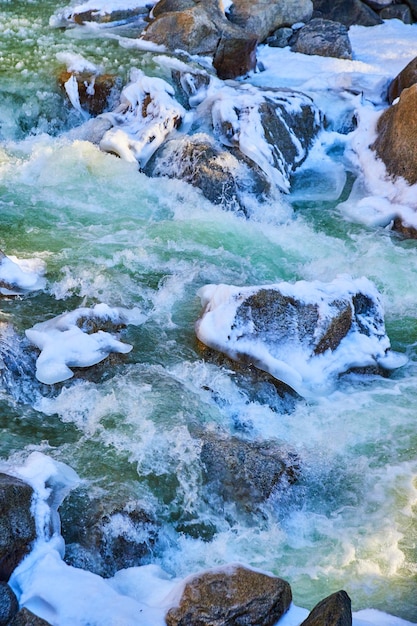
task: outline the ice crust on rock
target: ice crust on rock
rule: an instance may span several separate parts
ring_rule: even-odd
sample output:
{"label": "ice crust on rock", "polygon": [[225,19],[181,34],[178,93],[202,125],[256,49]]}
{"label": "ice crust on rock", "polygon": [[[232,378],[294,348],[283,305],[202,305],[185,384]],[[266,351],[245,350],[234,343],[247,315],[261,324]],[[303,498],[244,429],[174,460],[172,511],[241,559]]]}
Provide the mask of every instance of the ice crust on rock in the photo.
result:
{"label": "ice crust on rock", "polygon": [[13,256],[7,256],[0,250],[0,295],[22,295],[28,292],[40,290],[44,288],[46,282],[44,276],[45,266],[42,261],[35,259],[31,259],[21,260]]}
{"label": "ice crust on rock", "polygon": [[122,342],[115,338],[111,333],[100,330],[88,333],[88,326],[98,322],[97,326],[106,322],[116,326],[125,325],[129,322],[129,312],[118,308],[111,308],[105,304],[98,304],[92,308],[82,307],[70,312],[62,314],[49,320],[35,324],[32,328],[25,331],[26,336],[29,341],[41,350],[36,363],[36,376],[39,381],[46,384],[54,384],[71,378],[73,374],[71,367],[87,367],[97,364],[113,352],[125,354],[131,351],[133,346]]}
{"label": "ice crust on rock", "polygon": [[[206,345],[224,353],[234,360],[250,362],[289,386],[302,396],[309,397],[329,392],[332,388],[336,377],[352,368],[361,368],[379,365],[385,369],[393,369],[406,363],[406,358],[391,351],[389,338],[386,334],[380,297],[375,285],[365,278],[353,279],[344,276],[335,279],[330,283],[300,281],[294,284],[282,283],[256,287],[240,287],[221,284],[204,286],[199,290],[203,311],[196,323],[196,335]],[[265,304],[249,305],[254,296],[261,298],[266,294]],[[337,339],[332,338],[332,331]]]}

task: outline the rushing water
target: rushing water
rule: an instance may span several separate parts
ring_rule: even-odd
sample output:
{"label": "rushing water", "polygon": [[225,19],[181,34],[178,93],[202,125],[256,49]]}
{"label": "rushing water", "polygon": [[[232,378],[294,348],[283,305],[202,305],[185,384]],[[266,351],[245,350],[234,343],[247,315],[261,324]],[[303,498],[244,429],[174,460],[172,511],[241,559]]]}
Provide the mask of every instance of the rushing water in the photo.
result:
{"label": "rushing water", "polygon": [[[1,321],[11,322],[19,338],[33,324],[79,306],[92,306],[98,302],[138,310],[147,316],[144,324],[126,328],[122,339],[133,345],[132,353],[99,366],[95,374],[50,387],[39,384],[29,370],[20,371],[0,392],[0,457],[15,466],[36,449],[73,467],[91,493],[122,492],[126,499],[145,501],[163,525],[152,559],[171,575],[181,576],[222,563],[239,561],[284,577],[292,584],[295,604],[309,608],[333,591],[343,588],[351,595],[354,609],[374,607],[416,622],[417,502],[416,475],[417,335],[416,246],[414,241],[402,241],[383,228],[372,228],[346,220],[338,205],[348,194],[353,177],[349,173],[341,198],[322,201],[317,191],[320,178],[295,180],[294,194],[271,206],[262,205],[250,221],[211,205],[198,191],[179,181],[149,179],[135,167],[83,141],[68,142],[61,133],[83,121],[60,94],[56,77],[62,67],[55,54],[74,51],[126,79],[132,66],[158,73],[150,53],[125,49],[117,39],[49,29],[48,19],[60,4],[57,0],[14,0],[0,3],[0,247],[10,256],[42,259],[46,265],[47,289],[26,297],[1,301]],[[206,283],[249,285],[304,279],[332,280],[340,272],[373,279],[382,295],[388,332],[394,349],[407,353],[410,362],[389,378],[346,378],[332,395],[314,400],[282,400],[268,383],[252,389],[250,380],[206,358],[194,335],[194,323],[201,310],[197,290]],[[222,510],[203,493],[196,444],[190,433],[196,424],[218,427],[248,439],[279,440],[301,457],[301,480],[266,504],[262,514],[243,514],[227,504]]]}

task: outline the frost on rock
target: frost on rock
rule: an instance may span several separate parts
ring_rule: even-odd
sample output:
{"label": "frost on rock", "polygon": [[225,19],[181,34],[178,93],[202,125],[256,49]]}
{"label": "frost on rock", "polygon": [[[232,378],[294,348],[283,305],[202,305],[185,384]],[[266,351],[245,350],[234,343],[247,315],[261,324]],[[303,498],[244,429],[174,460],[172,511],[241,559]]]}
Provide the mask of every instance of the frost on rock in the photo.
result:
{"label": "frost on rock", "polygon": [[[112,308],[104,304],[99,304],[91,309],[83,307],[37,324],[25,331],[26,336],[29,341],[41,350],[36,363],[36,376],[41,383],[52,384],[66,380],[74,376],[71,367],[88,367],[103,361],[111,352],[126,354],[132,350],[132,346],[116,339],[113,333],[128,323],[128,317],[124,310]],[[111,332],[102,329],[107,327]]]}
{"label": "frost on rock", "polygon": [[0,249],[0,295],[5,296],[11,296],[22,295],[29,292],[43,289],[45,285],[45,280],[43,276],[45,269],[43,262],[35,259],[20,260],[15,257],[6,256]]}
{"label": "frost on rock", "polygon": [[204,311],[196,324],[196,334],[204,344],[225,354],[234,360],[253,364],[289,386],[302,396],[308,397],[328,392],[337,376],[354,368],[375,368],[392,369],[403,365],[406,360],[403,356],[394,354],[390,349],[390,341],[386,334],[380,297],[374,285],[366,277],[354,280],[347,277],[340,277],[329,283],[301,281],[293,284],[283,283],[258,287],[242,287],[223,285],[207,285],[198,291]]}
{"label": "frost on rock", "polygon": [[121,105],[113,112],[105,115],[113,124],[113,128],[107,131],[100,142],[100,148],[104,151],[113,153],[130,162],[138,162],[142,169],[156,150],[163,143],[170,133],[178,127],[185,114],[185,110],[174,98],[174,89],[163,79],[152,77],[147,77],[141,70],[135,70],[132,74],[132,82],[126,86],[121,95]]}

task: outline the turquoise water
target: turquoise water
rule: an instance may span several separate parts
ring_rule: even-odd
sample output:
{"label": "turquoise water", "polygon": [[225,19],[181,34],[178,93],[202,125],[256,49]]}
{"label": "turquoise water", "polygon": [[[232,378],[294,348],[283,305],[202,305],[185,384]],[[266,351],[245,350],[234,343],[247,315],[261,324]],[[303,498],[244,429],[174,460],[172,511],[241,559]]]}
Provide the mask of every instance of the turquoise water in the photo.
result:
{"label": "turquoise water", "polygon": [[[14,2],[0,4],[0,249],[19,258],[40,258],[46,263],[47,288],[42,292],[0,303],[0,322],[11,322],[19,338],[33,324],[79,306],[92,306],[98,302],[140,310],[148,317],[142,326],[127,326],[122,339],[133,345],[132,353],[100,365],[95,372],[49,388],[38,384],[28,371],[0,391],[0,457],[12,463],[23,461],[31,450],[39,450],[74,467],[92,493],[120,490],[130,498],[147,502],[163,525],[153,559],[172,575],[184,576],[198,569],[238,560],[286,578],[292,585],[295,604],[309,608],[326,595],[343,587],[351,595],[354,610],[371,606],[417,622],[416,581],[416,398],[417,293],[415,287],[417,252],[415,242],[403,242],[385,230],[372,229],[346,221],[334,201],[303,201],[301,191],[269,206],[261,205],[251,222],[210,204],[198,191],[179,181],[149,179],[132,166],[86,142],[66,140],[62,133],[82,121],[61,95],[56,79],[60,66],[54,54],[65,51],[77,52],[126,78],[132,65],[157,71],[149,54],[125,50],[116,41],[51,30],[47,23],[59,2]],[[201,308],[196,290],[208,283],[251,285],[303,279],[331,280],[340,272],[373,279],[382,294],[388,333],[395,349],[408,354],[410,363],[388,379],[346,378],[332,395],[312,401],[280,399],[270,384],[253,389],[251,380],[207,359],[193,332]],[[204,494],[198,462],[198,447],[191,435],[196,424],[215,426],[248,439],[278,440],[300,456],[302,472],[300,481],[265,505],[262,514],[243,515],[227,505],[220,511]]]}

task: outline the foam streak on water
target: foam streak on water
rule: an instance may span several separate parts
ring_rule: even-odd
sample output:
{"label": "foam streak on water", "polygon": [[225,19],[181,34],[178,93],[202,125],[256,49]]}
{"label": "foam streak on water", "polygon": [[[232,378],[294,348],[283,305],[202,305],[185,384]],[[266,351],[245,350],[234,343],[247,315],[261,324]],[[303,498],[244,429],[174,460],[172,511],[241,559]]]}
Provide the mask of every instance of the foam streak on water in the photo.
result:
{"label": "foam streak on water", "polygon": [[[294,182],[294,194],[257,206],[250,221],[211,204],[199,191],[180,181],[147,178],[137,167],[63,132],[82,123],[82,117],[68,105],[54,82],[62,58],[73,54],[128,77],[133,66],[168,77],[148,53],[132,52],[97,34],[84,39],[76,28],[69,36],[49,27],[49,17],[60,7],[55,0],[27,3],[4,3],[0,10],[0,54],[7,62],[0,83],[0,249],[18,260],[36,259],[45,272],[42,287],[19,299],[1,300],[1,323],[11,324],[20,339],[15,378],[2,374],[0,402],[0,468],[19,474],[24,467],[43,468],[24,475],[38,476],[41,493],[51,458],[71,466],[92,497],[122,491],[127,500],[145,502],[160,521],[161,529],[151,565],[119,573],[107,583],[89,573],[82,580],[61,560],[62,540],[39,545],[36,553],[17,574],[13,584],[27,606],[60,626],[75,624],[81,615],[91,623],[110,624],[115,609],[129,626],[142,609],[145,623],[162,624],[163,610],[181,578],[202,569],[236,561],[279,575],[292,583],[295,604],[307,608],[341,587],[352,597],[356,626],[397,623],[386,612],[416,623],[417,468],[415,414],[417,400],[416,245],[394,239],[389,231],[369,220],[359,220],[338,203],[347,198],[356,167],[343,151],[353,137],[329,130]],[[209,357],[196,340],[193,326],[201,311],[197,291],[209,283],[247,286],[304,280],[330,282],[342,274],[369,278],[379,290],[392,349],[407,354],[409,363],[388,378],[345,376],[330,395],[307,399],[281,398],[270,383],[252,379]],[[358,89],[376,109],[382,107],[382,85],[415,55],[415,27],[384,24],[376,33],[380,57],[373,49],[371,58],[360,29],[351,31],[358,58],[351,62],[315,58],[301,61],[288,51],[259,50],[266,70],[250,78],[252,83],[305,89],[328,115],[335,128],[361,105]],[[222,505],[203,488],[195,430],[202,427],[221,430],[249,440],[277,440],[300,458],[300,482],[278,492],[257,512],[244,514],[231,503]],[[79,372],[69,381],[47,387],[30,376],[36,358],[24,340],[26,329],[64,313],[100,303],[134,312],[143,323],[127,324],[121,340],[134,348],[129,353],[103,363],[92,373]],[[386,37],[402,37],[396,58],[389,62],[382,58]],[[98,597],[96,615],[86,601],[73,602],[83,585]],[[73,590],[70,606],[51,584],[51,573]],[[299,625],[306,613],[293,611],[283,626]],[[13,364],[9,342],[2,367]],[[276,76],[275,68],[288,67],[286,76]],[[37,466],[26,462],[35,451]]]}

